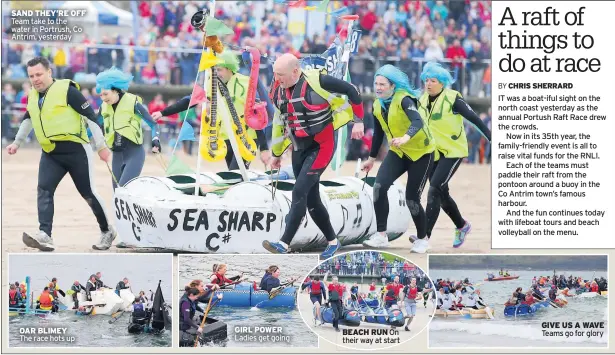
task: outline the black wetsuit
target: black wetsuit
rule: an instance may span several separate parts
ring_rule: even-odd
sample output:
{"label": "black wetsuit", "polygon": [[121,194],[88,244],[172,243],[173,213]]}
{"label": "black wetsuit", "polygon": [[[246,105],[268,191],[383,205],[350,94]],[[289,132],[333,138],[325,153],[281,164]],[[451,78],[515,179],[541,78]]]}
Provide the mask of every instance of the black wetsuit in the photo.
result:
{"label": "black wetsuit", "polygon": [[[54,212],[54,196],[56,188],[67,173],[70,175],[78,191],[92,209],[100,228],[101,232],[105,233],[109,231],[109,226],[103,202],[94,190],[94,159],[91,147],[87,142],[81,143],[69,141],[55,141],[55,149],[49,153],[42,151],[39,167],[37,194],[39,229],[51,237]],[[75,111],[93,122],[97,123],[97,116],[82,93],[71,83],[67,92],[67,104]],[[46,93],[39,93],[39,109],[41,108]],[[31,119],[28,111],[24,113],[23,120]]]}
{"label": "black wetsuit", "polygon": [[[434,157],[434,153],[427,153],[414,162],[406,156],[400,157],[394,152],[389,150],[377,173],[373,194],[378,232],[386,232],[389,210],[388,191],[391,186],[403,173],[408,172],[405,195],[406,204],[409,209],[417,230],[417,237],[422,240],[426,235],[427,222],[425,211],[420,200]],[[412,122],[407,132],[411,138],[423,128],[423,121],[419,113],[416,109],[416,101],[407,96],[402,99],[401,104],[407,117]],[[374,131],[370,157],[376,158],[385,135],[379,121],[375,120]],[[387,122],[390,102],[385,104],[381,111],[384,121]]]}
{"label": "black wetsuit", "polygon": [[[196,106],[196,104],[189,107],[191,96],[187,95],[172,105],[160,111],[163,116],[169,116],[189,109]],[[235,158],[230,141],[229,139],[225,140],[227,151],[225,158],[226,163],[229,170],[234,170],[239,169],[238,164]],[[268,143],[265,133],[261,130],[255,130],[256,134],[256,143],[260,151],[264,151],[269,150]],[[266,91],[262,85],[258,85],[258,90],[256,98],[262,97],[266,97]],[[251,162],[244,161],[245,168],[249,168]],[[269,118],[271,121],[271,110],[268,110]],[[243,116],[243,112],[238,112],[239,116]]]}
{"label": "black wetsuit", "polygon": [[116,291],[118,291],[118,292],[123,289],[128,289],[130,288],[129,284],[128,287],[124,282],[123,280],[119,282],[118,283],[116,286]]}
{"label": "black wetsuit", "polygon": [[[286,228],[281,240],[289,246],[304,217],[308,211],[312,219],[329,242],[335,240],[336,234],[332,227],[328,212],[320,199],[319,186],[320,177],[331,161],[335,146],[333,123],[331,119],[317,134],[303,137],[296,136],[294,132],[291,133],[293,142],[292,166],[294,175],[296,179],[292,193],[292,205],[286,220]],[[321,88],[331,93],[346,95],[351,103],[357,105],[362,103],[360,94],[352,84],[328,75],[320,75],[319,80]],[[288,101],[287,94],[292,95],[299,94],[294,90],[301,90],[305,77],[303,73],[298,82],[292,87],[285,89],[278,87],[273,90],[272,101],[283,114],[287,114],[288,106],[292,105]],[[303,96],[308,105],[323,106],[326,102],[308,85]]]}
{"label": "black wetsuit", "polygon": [[[459,210],[455,202],[450,195],[448,183],[459,167],[464,158],[447,158],[440,154],[439,160],[434,163],[429,177],[430,185],[426,210],[427,220],[427,236],[430,237],[440,212],[440,207],[451,218],[457,229],[463,228],[466,223]],[[480,132],[491,142],[491,133],[487,126],[461,97],[457,96],[452,108],[453,114],[459,114],[479,129]],[[429,111],[433,102],[437,99],[440,94],[429,97],[429,105],[426,109]]]}
{"label": "black wetsuit", "polygon": [[71,289],[73,292],[72,297],[75,304],[73,309],[78,309],[79,306],[78,295],[81,291],[82,290],[88,292],[84,286],[80,284],[76,285],[72,284]]}

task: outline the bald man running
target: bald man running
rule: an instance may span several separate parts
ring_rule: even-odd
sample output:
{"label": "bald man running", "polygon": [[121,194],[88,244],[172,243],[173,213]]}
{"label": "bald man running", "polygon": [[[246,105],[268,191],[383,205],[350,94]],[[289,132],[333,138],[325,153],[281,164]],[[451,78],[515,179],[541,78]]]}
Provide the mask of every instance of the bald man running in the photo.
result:
{"label": "bald man running", "polygon": [[[312,70],[303,72],[298,59],[290,54],[284,54],[277,59],[273,67],[276,80],[272,86],[270,95],[273,103],[284,122],[284,128],[293,145],[292,166],[296,181],[293,188],[291,208],[286,218],[286,228],[279,242],[263,241],[263,247],[273,253],[287,253],[292,240],[296,233],[304,216],[308,212],[329,243],[321,257],[326,259],[332,257],[341,246],[331,224],[328,212],[320,199],[319,188],[320,177],[331,161],[335,146],[333,122],[333,108],[327,98],[331,98],[331,94],[347,95],[355,117],[352,138],[359,139],[363,136],[364,128],[362,121],[363,115],[363,106],[360,94],[353,85],[345,81]],[[271,163],[272,170],[281,166],[281,156],[285,149],[283,141],[277,142],[274,136]],[[344,108],[338,107],[338,111]]]}

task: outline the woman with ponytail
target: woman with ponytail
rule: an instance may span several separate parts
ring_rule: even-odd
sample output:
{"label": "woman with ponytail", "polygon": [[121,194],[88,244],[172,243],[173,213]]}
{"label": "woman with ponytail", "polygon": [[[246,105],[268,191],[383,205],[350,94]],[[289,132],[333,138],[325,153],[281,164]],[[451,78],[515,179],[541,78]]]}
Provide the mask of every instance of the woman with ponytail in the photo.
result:
{"label": "woman with ponytail", "polygon": [[373,105],[373,112],[375,119],[373,142],[369,158],[363,165],[362,170],[367,172],[372,169],[385,135],[389,142],[390,148],[378,171],[373,189],[373,200],[377,225],[377,232],[364,242],[365,246],[378,248],[387,247],[389,243],[386,233],[389,209],[388,190],[399,177],[406,172],[408,173],[406,186],[405,199],[416,227],[418,239],[425,238],[427,225],[425,212],[420,202],[421,195],[434,159],[433,155],[435,144],[426,121],[419,113],[416,106],[421,93],[411,87],[407,75],[397,68],[391,65],[385,65],[376,71],[374,84],[377,98]]}
{"label": "woman with ponytail", "polygon": [[457,248],[462,245],[471,229],[470,223],[463,218],[455,202],[449,193],[449,182],[459,167],[464,158],[468,157],[468,146],[464,124],[464,118],[474,125],[477,129],[487,140],[491,142],[491,132],[485,124],[463,99],[460,93],[449,88],[453,81],[451,74],[438,63],[430,62],[424,66],[420,79],[425,84],[425,91],[419,101],[419,110],[421,114],[427,121],[436,143],[435,161],[429,176],[430,185],[426,212],[427,216],[427,238],[414,241],[413,250],[423,253],[429,249],[428,241],[439,215],[441,209],[448,215],[456,226],[453,247]]}
{"label": "woman with ponytail", "polygon": [[99,121],[102,116],[105,138],[107,145],[113,152],[112,165],[114,191],[117,186],[116,179],[120,186],[132,179],[139,176],[143,167],[145,159],[145,152],[142,146],[143,142],[142,121],[148,124],[152,131],[152,153],[159,153],[161,148],[157,134],[158,128],[156,123],[142,104],[142,98],[126,91],[131,83],[133,76],[125,73],[113,66],[112,68],[98,74],[96,78],[96,90],[103,102],[99,110]]}

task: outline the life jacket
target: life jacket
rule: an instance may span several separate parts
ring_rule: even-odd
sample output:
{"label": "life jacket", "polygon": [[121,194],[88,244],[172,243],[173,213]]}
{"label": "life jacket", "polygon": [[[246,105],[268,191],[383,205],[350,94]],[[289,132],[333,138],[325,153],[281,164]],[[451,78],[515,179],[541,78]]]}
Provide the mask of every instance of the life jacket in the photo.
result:
{"label": "life jacket", "polygon": [[370,291],[374,291],[376,290],[376,286],[371,284],[370,283],[369,291],[372,292]]}
{"label": "life jacket", "polygon": [[17,304],[17,291],[16,289],[14,290],[9,290],[9,305],[12,306],[16,306]]}
{"label": "life jacket", "polygon": [[142,303],[138,303],[133,305],[133,318],[139,319],[146,318],[147,316],[146,312]]}
{"label": "life jacket", "polygon": [[320,281],[312,281],[311,284],[311,294],[314,295],[320,295],[322,292],[321,285]]}
{"label": "life jacket", "polygon": [[224,277],[218,273],[217,272],[212,275],[213,276],[215,276],[215,279],[211,282],[214,284],[218,285],[222,285],[223,283]]}
{"label": "life jacket", "polygon": [[[296,146],[299,142],[294,138],[303,138],[315,135],[323,130],[328,124],[333,123],[334,131],[352,121],[353,113],[351,105],[344,99],[320,87],[320,70],[304,70],[297,83],[292,90],[282,88],[278,85],[272,85],[271,97],[272,102],[277,109],[274,116],[272,134],[272,153],[276,156],[281,156],[292,142],[297,150],[302,148]],[[322,99],[320,103],[308,104],[305,98],[313,91]],[[288,126],[290,133],[286,136],[286,126]]]}
{"label": "life jacket", "polygon": [[[410,127],[411,123],[402,106],[402,100],[407,96],[413,100],[417,100],[408,91],[401,90],[395,92],[389,107],[386,121],[385,122],[380,100],[374,100],[373,105],[373,114],[379,122],[389,142],[394,138],[398,138],[404,136]],[[435,141],[430,132],[429,126],[425,116],[421,116],[423,123],[423,127],[407,142],[400,147],[392,146],[388,148],[400,157],[406,156],[414,162],[424,155],[434,151],[436,146]]]}
{"label": "life jacket", "polygon": [[414,300],[417,297],[418,287],[414,286],[416,287],[408,287],[408,291],[406,295],[406,298]]}
{"label": "life jacket", "polygon": [[58,297],[57,294],[56,286],[52,284],[50,284],[49,287],[50,293],[53,297],[57,298]]}
{"label": "life jacket", "polygon": [[335,285],[330,283],[329,288],[329,299],[332,301],[336,301],[340,300],[343,294],[344,289],[342,285],[340,284]]}
{"label": "life jacket", "polygon": [[190,323],[186,322],[185,322],[183,313],[184,313],[182,309],[181,308],[183,302],[187,301],[190,307],[190,318],[191,320],[194,316],[196,311],[196,304],[189,299],[186,293],[180,299],[179,303],[180,309],[179,316],[180,314],[180,330],[186,330],[191,328]]}
{"label": "life jacket", "polygon": [[599,288],[597,284],[595,284],[591,286],[591,292],[598,292],[599,290]]}
{"label": "life jacket", "polygon": [[49,310],[52,306],[52,299],[50,293],[47,291],[43,291],[40,296],[39,298],[39,302],[41,307],[41,309],[48,308]]}
{"label": "life jacket", "polygon": [[136,113],[134,109],[136,102],[142,103],[142,98],[131,93],[125,92],[120,99],[115,109],[110,104],[102,103],[101,110],[104,122],[104,133],[107,146],[113,147],[116,132],[127,139],[138,145],[143,144],[142,124],[142,118]]}
{"label": "life jacket", "polygon": [[56,80],[50,85],[45,94],[41,107],[39,109],[39,102],[40,94],[33,86],[28,94],[27,109],[30,116],[35,135],[44,152],[49,153],[55,149],[55,141],[70,141],[78,143],[88,143],[89,139],[87,133],[85,122],[81,115],[73,109],[67,102],[67,95],[70,84],[74,84],[78,90],[80,88],[79,84],[71,80],[65,79]]}
{"label": "life jacket", "polygon": [[[461,94],[457,91],[445,88],[431,105],[431,109],[428,111],[429,103],[429,94],[425,91],[419,101],[419,111],[424,118],[428,120],[429,128],[437,146],[436,150],[448,158],[463,158],[468,156],[468,146],[464,124],[464,118],[462,115],[453,113],[453,106],[457,96],[461,97]],[[437,156],[436,160],[440,158],[438,153]]]}
{"label": "life jacket", "polygon": [[271,274],[266,272],[262,279],[261,280],[259,287],[261,290],[265,290],[267,287],[267,281],[271,276],[272,278]]}

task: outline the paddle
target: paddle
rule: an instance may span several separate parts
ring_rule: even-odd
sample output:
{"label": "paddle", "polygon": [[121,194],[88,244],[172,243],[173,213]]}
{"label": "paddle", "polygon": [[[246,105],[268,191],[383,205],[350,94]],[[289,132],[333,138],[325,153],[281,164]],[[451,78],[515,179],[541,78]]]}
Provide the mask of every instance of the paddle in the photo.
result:
{"label": "paddle", "polygon": [[557,308],[561,308],[561,307],[552,301],[548,298],[547,297],[543,298],[542,298],[537,294],[534,292],[533,291],[533,296],[537,298],[541,299],[541,301],[546,299],[552,307]]}
{"label": "paddle", "polygon": [[489,306],[485,306],[485,311],[490,319],[492,320],[494,319],[491,308]]}
{"label": "paddle", "polygon": [[292,279],[292,280],[281,285],[269,292],[269,300],[273,299],[275,297],[287,286],[293,283],[297,280],[296,279]]}
{"label": "paddle", "polygon": [[[108,321],[109,324],[113,324],[118,319],[126,312],[124,311],[118,311],[120,312],[116,312],[113,316],[112,314],[112,319]],[[114,316],[118,313],[121,313],[118,316]]]}
{"label": "paddle", "polygon": [[[200,327],[201,329],[203,328],[208,314],[211,308],[211,303],[214,297],[214,295],[212,295],[208,303],[208,306],[203,317]],[[197,333],[197,335],[195,339],[194,347],[197,347],[199,340],[200,334],[202,333]]]}

